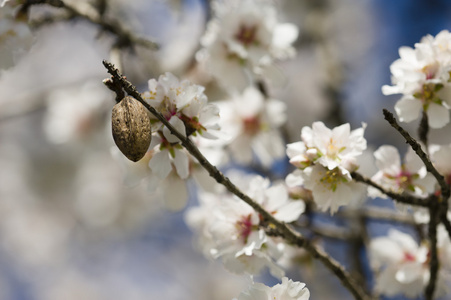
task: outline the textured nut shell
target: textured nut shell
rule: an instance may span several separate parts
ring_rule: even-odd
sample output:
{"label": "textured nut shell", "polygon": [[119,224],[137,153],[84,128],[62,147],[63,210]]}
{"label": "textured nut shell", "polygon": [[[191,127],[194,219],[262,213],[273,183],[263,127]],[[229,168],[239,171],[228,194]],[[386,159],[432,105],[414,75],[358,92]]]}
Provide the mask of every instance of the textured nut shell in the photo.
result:
{"label": "textured nut shell", "polygon": [[112,130],[113,138],[117,146],[124,155],[130,160],[135,162],[141,159],[146,153],[149,147],[151,140],[151,127],[148,113],[145,107],[137,100],[129,96],[127,96],[114,106],[112,112]]}

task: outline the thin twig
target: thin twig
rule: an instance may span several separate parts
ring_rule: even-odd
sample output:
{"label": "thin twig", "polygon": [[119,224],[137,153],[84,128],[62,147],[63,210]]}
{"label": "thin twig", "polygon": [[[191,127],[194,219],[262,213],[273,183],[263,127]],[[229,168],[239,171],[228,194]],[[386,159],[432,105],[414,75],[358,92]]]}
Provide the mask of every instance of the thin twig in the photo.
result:
{"label": "thin twig", "polygon": [[100,26],[102,30],[110,33],[117,37],[115,45],[122,47],[131,47],[135,45],[143,46],[152,50],[156,50],[159,48],[158,44],[145,38],[140,37],[125,29],[120,23],[115,20],[109,19],[103,15],[102,11],[97,11],[93,6],[93,9],[88,11],[83,11],[76,7],[66,3],[61,0],[27,0],[23,7],[28,9],[29,6],[33,5],[46,4],[58,8],[64,9],[70,14],[68,19],[72,19],[74,16],[88,21],[93,24]]}
{"label": "thin twig", "polygon": [[377,189],[384,194],[397,201],[401,203],[425,207],[429,206],[428,202],[424,199],[418,198],[410,195],[404,194],[400,194],[396,193],[386,190],[382,187],[368,178],[356,172],[352,172],[351,175],[354,180],[364,183]]}
{"label": "thin twig", "polygon": [[440,186],[443,199],[448,199],[450,196],[450,187],[446,182],[444,176],[441,175],[433,165],[430,160],[427,154],[422,150],[421,146],[415,139],[410,136],[410,134],[399,125],[391,112],[390,113],[387,109],[383,109],[384,118],[388,121],[390,125],[394,128],[400,133],[422,161],[426,167],[427,171],[431,173],[436,179]]}
{"label": "thin twig", "polygon": [[425,290],[425,298],[429,300],[433,299],[435,289],[438,276],[439,266],[437,243],[437,227],[440,222],[440,217],[441,213],[440,211],[441,203],[449,198],[450,194],[450,187],[446,182],[444,176],[442,176],[432,164],[427,154],[422,149],[420,144],[406,131],[398,124],[392,113],[385,109],[383,111],[385,119],[389,122],[390,125],[398,131],[412,148],[425,165],[427,170],[435,177],[441,188],[441,198],[439,198],[433,194],[428,198],[428,203],[430,218],[428,226],[428,235],[430,243],[430,278]]}
{"label": "thin twig", "polygon": [[337,261],[332,258],[323,250],[309,241],[284,223],[278,220],[257,203],[245,194],[204,157],[191,140],[178,131],[157,111],[142,99],[141,95],[131,83],[125,79],[115,67],[110,63],[104,60],[103,63],[112,76],[112,80],[118,82],[128,94],[140,102],[160,121],[169,129],[171,133],[179,139],[184,147],[193,155],[207,172],[219,183],[226,187],[232,193],[244,201],[260,214],[270,228],[274,228],[278,233],[279,236],[284,238],[288,243],[302,247],[308,251],[311,255],[319,260],[340,279],[342,283],[353,295],[357,299],[372,299],[357,282]]}
{"label": "thin twig", "polygon": [[418,129],[418,136],[420,141],[425,145],[426,150],[427,152],[428,144],[428,136],[429,130],[428,117],[427,113],[423,111],[422,116]]}
{"label": "thin twig", "polygon": [[437,226],[440,222],[439,218],[440,216],[439,203],[436,198],[436,201],[432,201],[429,209],[430,215],[430,221],[428,225],[428,235],[430,242],[430,278],[425,290],[425,296],[426,300],[432,300],[434,295],[440,264],[439,266],[437,243]]}

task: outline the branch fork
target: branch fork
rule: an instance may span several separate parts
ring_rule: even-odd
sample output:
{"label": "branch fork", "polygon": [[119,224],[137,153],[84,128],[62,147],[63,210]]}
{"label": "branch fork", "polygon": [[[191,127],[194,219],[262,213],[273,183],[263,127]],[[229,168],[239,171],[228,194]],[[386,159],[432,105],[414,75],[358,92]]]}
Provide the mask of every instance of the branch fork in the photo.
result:
{"label": "branch fork", "polygon": [[165,117],[148,104],[134,86],[108,61],[104,60],[103,64],[111,75],[111,79],[106,79],[108,87],[116,87],[113,91],[119,86],[128,94],[143,104],[145,108],[167,127],[173,135],[177,137],[190,154],[195,157],[202,166],[216,181],[224,186],[232,193],[241,199],[249,205],[262,216],[265,222],[271,230],[271,233],[275,234],[285,239],[288,243],[305,249],[315,258],[321,261],[331,272],[335,274],[356,299],[363,300],[369,300],[374,299],[363,288],[360,283],[347,272],[336,260],[331,257],[321,248],[305,238],[286,224],[278,220],[252,199],[244,193],[237,187],[233,183],[205,158],[199,150],[190,139],[179,132],[167,121]]}

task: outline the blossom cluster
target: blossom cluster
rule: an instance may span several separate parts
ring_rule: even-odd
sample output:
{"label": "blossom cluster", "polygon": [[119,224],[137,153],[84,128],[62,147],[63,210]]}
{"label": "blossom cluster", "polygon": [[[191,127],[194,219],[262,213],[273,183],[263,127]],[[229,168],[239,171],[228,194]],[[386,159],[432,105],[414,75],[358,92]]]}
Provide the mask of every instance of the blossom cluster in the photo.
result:
{"label": "blossom cluster", "polygon": [[[149,81],[149,90],[143,94],[145,101],[157,110],[180,133],[193,139],[200,147],[203,143],[198,137],[213,139],[220,137],[213,152],[228,149],[235,162],[249,165],[255,158],[268,169],[274,161],[283,157],[283,141],[279,129],[286,120],[284,103],[267,97],[262,91],[249,85],[243,76],[263,76],[265,68],[271,65],[274,59],[290,52],[288,46],[279,48],[268,42],[267,21],[276,22],[270,17],[264,20],[256,17],[257,13],[272,14],[266,3],[258,8],[247,0],[239,4],[232,1],[218,6],[217,17],[210,23],[204,46],[214,76],[218,69],[222,75],[229,75],[240,83],[221,78],[226,86],[237,88],[241,93],[231,93],[231,99],[212,105],[208,104],[203,87],[179,80],[169,73]],[[322,122],[314,122],[311,127],[306,126],[301,129],[300,141],[288,144],[286,151],[289,161],[297,169],[286,177],[285,183],[272,184],[268,179],[258,176],[233,180],[250,198],[280,221],[287,223],[297,221],[305,208],[304,201],[291,199],[289,189],[302,187],[319,209],[335,214],[340,207],[358,203],[365,197],[366,187],[354,180],[353,175],[360,167],[360,160],[368,145],[364,136],[366,124],[352,131],[349,123],[330,129]],[[304,284],[292,281],[285,277],[282,262],[290,252],[283,240],[269,235],[263,217],[245,202],[221,190],[213,192],[202,191],[197,195],[201,205],[187,209],[186,222],[197,234],[199,247],[206,257],[221,260],[226,269],[237,274],[257,275],[267,268],[272,275],[282,279],[282,283],[271,288],[256,282],[238,296],[238,300],[259,298],[308,299],[309,293]],[[410,121],[416,118],[422,109],[427,113],[430,127],[442,127],[448,122],[448,105],[445,98],[451,69],[447,64],[448,47],[446,41],[450,33],[442,32],[435,38],[428,36],[413,49],[404,47],[400,51],[401,59],[392,64],[393,86],[383,86],[384,94],[401,93],[403,97],[394,108],[402,121]],[[377,237],[370,242],[369,249],[372,266],[376,273],[374,292],[390,296],[401,294],[416,298],[430,281],[430,245],[423,242],[419,245],[411,236],[395,230],[390,230],[387,237]],[[386,198],[384,191],[424,198],[440,190],[436,181],[416,154],[409,149],[403,161],[396,147],[383,145],[373,153],[378,171],[370,179],[381,188],[368,187],[368,196]],[[190,158],[178,139],[155,117],[151,116],[154,135],[149,151],[148,162],[153,178],[153,186],[167,178],[168,202],[182,198],[180,186],[194,171],[196,162]],[[446,293],[446,283],[449,279],[451,244],[444,228],[439,226],[438,246],[442,265],[437,283],[437,295]],[[432,162],[450,183],[451,174],[451,147],[432,145],[428,149]],[[424,213],[421,209],[415,209],[415,220],[420,223]],[[243,4],[240,14],[232,15],[233,7]],[[170,207],[183,208],[184,202],[179,202]]]}
{"label": "blossom cluster", "polygon": [[440,128],[446,125],[449,121],[449,110],[451,107],[450,86],[451,56],[451,32],[444,30],[434,37],[430,35],[425,36],[420,43],[416,43],[414,48],[405,46],[399,49],[400,58],[390,66],[393,86],[383,85],[382,90],[385,95],[398,94],[403,94],[402,98],[395,104],[395,110],[401,121],[410,122],[418,118],[422,110],[427,114],[429,126],[433,128]]}
{"label": "blossom cluster", "polygon": [[[203,49],[198,53],[198,58],[230,95],[229,99],[209,105],[203,88],[168,73],[148,81],[148,90],[143,95],[144,100],[155,109],[181,134],[212,153],[219,166],[224,149],[229,151],[234,162],[250,166],[255,160],[266,170],[271,170],[274,162],[284,158],[285,143],[280,129],[286,121],[286,104],[271,98],[259,84],[276,72],[274,61],[292,56],[294,51],[291,45],[299,33],[291,24],[279,24],[274,7],[269,1],[258,0],[232,1],[214,3],[214,13],[202,42]],[[367,145],[364,135],[366,124],[352,131],[349,122],[330,129],[322,121],[302,128],[299,141],[286,145],[286,153],[290,162],[296,169],[285,178],[285,182],[271,183],[269,179],[258,176],[232,178],[236,185],[257,204],[282,223],[292,223],[299,219],[305,208],[305,201],[292,199],[296,188],[301,188],[307,201],[312,200],[319,210],[333,215],[342,207],[361,203],[367,191],[371,198],[386,198],[386,194],[409,195],[423,199],[440,194],[440,188],[421,160],[412,150],[408,150],[403,160],[395,146],[383,145],[374,152],[375,164],[378,170],[370,179],[373,186],[368,187],[354,180]],[[250,205],[220,188],[211,190],[207,187],[198,192],[199,206],[188,208],[185,217],[186,224],[196,233],[199,247],[206,257],[220,260],[226,269],[237,274],[257,275],[267,268],[272,275],[282,279],[282,283],[271,288],[259,283],[253,284],[236,299],[308,299],[309,293],[304,284],[286,279],[282,264],[290,253],[289,246],[280,237],[276,238],[263,217]],[[384,94],[403,94],[395,109],[401,121],[411,122],[424,112],[432,129],[442,127],[449,122],[450,99],[446,96],[450,87],[451,57],[451,34],[444,30],[435,37],[427,36],[413,48],[404,47],[399,50],[401,58],[393,63],[391,67],[393,85],[382,88]],[[430,282],[430,266],[431,246],[422,241],[419,245],[412,237],[396,230],[390,230],[388,236],[375,238],[368,245],[372,266],[377,275],[374,289],[377,293],[392,296],[400,293],[416,298]],[[185,206],[187,190],[184,181],[194,174],[200,165],[187,153],[179,139],[153,115],[148,115],[151,120],[153,136],[145,162],[151,172],[146,174],[153,189],[165,189],[168,207],[179,210]],[[445,229],[440,226],[438,237],[439,259],[442,264],[437,283],[439,295],[445,293],[450,267],[447,262],[451,260],[451,244]],[[451,146],[432,145],[426,148],[433,164],[449,184],[451,180]],[[430,221],[423,210],[414,208],[416,222],[421,223]]]}
{"label": "blossom cluster", "polygon": [[[379,274],[376,278],[375,291],[380,294],[391,296],[403,294],[410,298],[418,297],[424,290],[428,283],[430,278],[430,246],[425,243],[418,244],[410,235],[402,232],[395,229],[391,229],[386,236],[374,238],[369,245],[370,255],[372,266]],[[436,296],[441,296],[450,293],[447,283],[451,278],[451,243],[447,233],[443,226],[438,226],[438,241],[437,245],[439,253],[439,258],[441,265],[438,279]]]}
{"label": "blossom cluster", "polygon": [[[188,196],[188,179],[196,179],[199,189],[193,189],[200,204],[186,208],[185,221],[195,234],[201,252],[208,258],[220,261],[229,272],[246,276],[252,283],[235,300],[269,299],[308,300],[310,293],[305,284],[285,277],[286,266],[295,261],[295,246],[303,243],[288,243],[283,239],[285,231],[259,213],[263,209],[289,230],[300,229],[297,233],[311,245],[321,250],[321,244],[317,243],[323,232],[317,227],[317,219],[330,219],[322,213],[336,214],[341,209],[346,216],[346,206],[361,205],[366,191],[371,198],[387,198],[387,194],[414,197],[424,203],[437,199],[446,210],[449,199],[441,199],[442,189],[418,156],[410,149],[402,156],[396,147],[384,144],[373,153],[377,170],[367,180],[373,187],[368,187],[356,181],[363,166],[362,158],[368,146],[364,135],[366,126],[352,130],[349,123],[330,128],[320,121],[301,128],[300,141],[291,142],[283,131],[287,120],[287,104],[274,98],[272,89],[283,76],[276,63],[295,56],[294,44],[299,32],[295,25],[282,22],[274,0],[226,0],[211,1],[212,13],[196,57],[201,69],[211,74],[205,87],[177,78],[169,72],[148,81],[148,88],[142,95],[145,102],[157,111],[179,134],[173,132],[152,114],[148,114],[152,129],[152,141],[143,159],[136,163],[119,159],[124,170],[126,184],[132,185],[145,180],[151,193],[160,193],[166,208],[176,211],[186,207]],[[54,264],[63,259],[61,249],[72,246],[70,234],[79,222],[92,228],[101,228],[130,219],[144,223],[150,209],[155,211],[155,203],[137,205],[125,200],[135,197],[120,193],[115,177],[107,185],[97,179],[107,174],[114,177],[114,165],[97,155],[67,165],[78,164],[75,180],[73,214],[60,213],[52,215],[47,206],[35,203],[34,196],[22,192],[11,198],[22,200],[0,203],[4,208],[26,206],[21,213],[4,216],[0,229],[7,240],[5,251],[17,252],[25,264],[39,264],[39,259]],[[432,282],[436,287],[434,297],[450,294],[451,266],[451,247],[449,223],[451,211],[441,213],[436,229],[437,235],[424,237],[425,225],[433,220],[428,209],[395,203],[397,211],[413,213],[412,221],[418,231],[418,239],[392,227],[385,235],[360,240],[367,251],[374,274],[374,293],[390,297],[402,294],[412,298],[420,296]],[[442,128],[448,123],[451,104],[451,33],[445,30],[434,36],[428,35],[413,47],[402,47],[399,51],[400,58],[391,65],[392,84],[383,86],[382,91],[384,95],[402,94],[394,109],[402,122],[412,122],[422,115],[431,128]],[[46,109],[43,117],[44,133],[49,141],[77,152],[77,143],[90,141],[96,148],[100,143],[96,132],[108,109],[106,92],[87,84],[83,87],[59,89],[44,94]],[[10,66],[17,58],[17,51],[29,48],[32,38],[28,24],[28,8],[35,4],[21,0],[0,0],[0,71]],[[243,166],[268,177],[237,175],[227,172],[233,183],[253,201],[252,205],[227,192],[212,179],[202,167],[203,161],[191,157],[180,140],[180,135],[191,140],[214,166],[220,167],[230,158],[232,162],[227,167]],[[451,184],[451,145],[439,145],[425,142],[422,148],[437,171]],[[88,4],[86,11],[99,10],[99,18],[86,18],[94,23],[105,20],[105,27],[114,35],[115,26],[107,26],[112,10],[103,16],[102,8]],[[255,276],[268,271],[282,282],[271,287],[253,281]],[[36,238],[26,238],[30,225],[37,223],[38,235],[44,241],[36,253],[29,252]],[[207,92],[216,83],[225,90],[221,100],[212,105],[207,99]],[[294,171],[280,176],[272,173],[287,157]],[[10,171],[12,163],[5,161],[4,177],[14,182],[16,175]],[[434,283],[432,262],[437,254],[439,263],[438,278]],[[83,11],[73,10],[67,5],[70,17],[83,18]],[[112,155],[117,158],[121,153],[112,148]],[[9,181],[5,181],[1,188],[8,189]],[[331,262],[333,258],[324,255],[322,259]],[[306,34],[307,40],[318,36]],[[27,248],[22,254],[16,249]]]}
{"label": "blossom cluster", "polygon": [[362,187],[353,181],[350,173],[357,170],[359,165],[357,159],[366,148],[366,141],[363,136],[364,132],[364,127],[357,129],[351,131],[349,123],[331,129],[327,128],[322,122],[316,122],[310,127],[303,127],[301,135],[301,141],[287,145],[287,154],[290,159],[290,163],[298,168],[286,178],[288,186],[295,186],[302,185],[306,188],[312,191],[314,200],[318,207],[324,211],[330,209],[331,215],[337,211],[339,206],[345,205],[355,201],[362,197]]}
{"label": "blossom cluster", "polygon": [[[200,206],[189,209],[186,215],[186,223],[199,234],[198,240],[203,253],[208,257],[221,260],[226,268],[234,273],[255,275],[260,273],[264,267],[269,267],[271,274],[280,278],[284,273],[280,266],[275,262],[283,257],[286,244],[267,235],[261,224],[262,218],[253,208],[239,199],[227,193],[219,195],[204,193],[199,196]],[[237,178],[245,193],[280,221],[289,223],[297,220],[306,207],[303,201],[290,199],[286,187],[281,183],[270,186],[270,181],[259,176],[249,178],[243,177]]]}
{"label": "blossom cluster", "polygon": [[252,163],[255,157],[265,168],[270,168],[275,161],[280,160],[285,157],[285,145],[280,132],[280,128],[286,122],[286,105],[281,101],[274,99],[265,99],[261,92],[257,89],[253,87],[247,87],[242,94],[235,96],[228,100],[217,102],[221,115],[220,122],[223,133],[228,137],[225,146],[230,152],[234,160],[241,164],[248,165]]}
{"label": "blossom cluster", "polygon": [[[211,139],[216,139],[216,134],[219,129],[219,111],[217,105],[209,104],[203,87],[193,84],[187,80],[180,80],[169,72],[160,76],[158,80],[153,79],[149,80],[148,85],[149,90],[143,93],[143,99],[154,108],[180,133],[185,136],[196,136]],[[189,157],[187,151],[183,148],[179,139],[153,115],[149,114],[153,135],[149,150],[151,154],[148,162],[152,175],[150,179],[152,190],[158,187],[161,181],[167,178],[171,173],[172,183],[179,187],[184,186],[183,180],[187,179],[193,172],[190,166],[193,162]],[[174,194],[174,186],[167,186],[165,198],[171,202],[170,206],[178,209],[183,208],[187,198],[186,188],[178,189],[186,192]]]}
{"label": "blossom cluster", "polygon": [[[394,147],[389,145],[383,145],[374,152],[375,162],[379,170],[371,179],[387,190],[397,193],[406,193],[418,196],[424,197],[434,191],[436,181],[431,174],[427,172],[426,168],[420,159],[411,148],[409,148],[402,163],[398,150]],[[379,191],[370,187],[369,190],[369,195],[373,197],[381,197],[386,198],[386,196]]]}
{"label": "blossom cluster", "polygon": [[294,55],[294,49],[291,45],[296,39],[299,31],[295,25],[287,23],[279,23],[274,5],[270,1],[262,0],[234,0],[221,2],[213,2],[214,16],[207,26],[206,32],[202,40],[203,49],[198,54],[198,59],[205,64],[214,77],[228,90],[232,88],[242,92],[256,78],[273,78],[281,72],[274,66],[274,60],[285,59]]}

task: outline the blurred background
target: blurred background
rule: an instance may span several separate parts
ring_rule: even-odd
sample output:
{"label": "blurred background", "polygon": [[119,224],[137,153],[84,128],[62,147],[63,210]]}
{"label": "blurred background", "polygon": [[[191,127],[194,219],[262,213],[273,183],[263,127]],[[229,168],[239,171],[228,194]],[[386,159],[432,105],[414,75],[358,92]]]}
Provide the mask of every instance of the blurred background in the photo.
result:
{"label": "blurred background", "polygon": [[[114,156],[110,119],[115,96],[101,83],[108,76],[101,62],[111,58],[113,39],[108,33],[100,33],[97,26],[78,18],[58,19],[59,9],[33,5],[29,12],[33,27],[7,21],[11,11],[7,6],[0,9],[0,300],[114,299],[197,299],[222,300],[235,298],[247,285],[247,279],[228,273],[219,263],[207,261],[195,248],[191,232],[184,223],[183,212],[167,212],[157,193],[149,193],[145,184],[130,179],[121,161]],[[269,86],[269,95],[288,104],[288,142],[297,141],[302,127],[320,119],[330,127],[349,121],[354,129],[368,123],[365,135],[373,150],[381,144],[395,144],[405,151],[404,141],[383,121],[382,108],[392,109],[398,96],[382,96],[381,85],[390,83],[390,64],[399,57],[398,48],[404,45],[413,47],[426,34],[435,35],[443,29],[451,29],[451,2],[444,0],[316,0],[276,1],[281,20],[297,24],[300,30],[296,58],[279,65],[286,77],[280,86]],[[196,68],[194,58],[209,15],[209,2],[194,0],[107,0],[108,8],[105,13],[136,33],[161,44],[161,50],[155,51],[139,47],[132,51],[121,51],[124,75],[142,90],[146,88],[147,80],[169,71],[203,85],[205,78]],[[304,268],[291,271],[292,279],[306,282],[313,299],[351,299],[350,295],[315,261]],[[451,143],[448,127],[431,132],[431,143]],[[328,246],[334,257],[346,264],[346,247],[331,240]],[[216,85],[208,84],[206,93],[211,101],[220,100],[224,95]],[[188,206],[196,204],[194,185],[189,185],[190,198]],[[276,280],[264,274],[259,280],[272,285]],[[417,122],[405,127],[414,133]],[[85,1],[73,1],[73,5],[83,5]]]}

